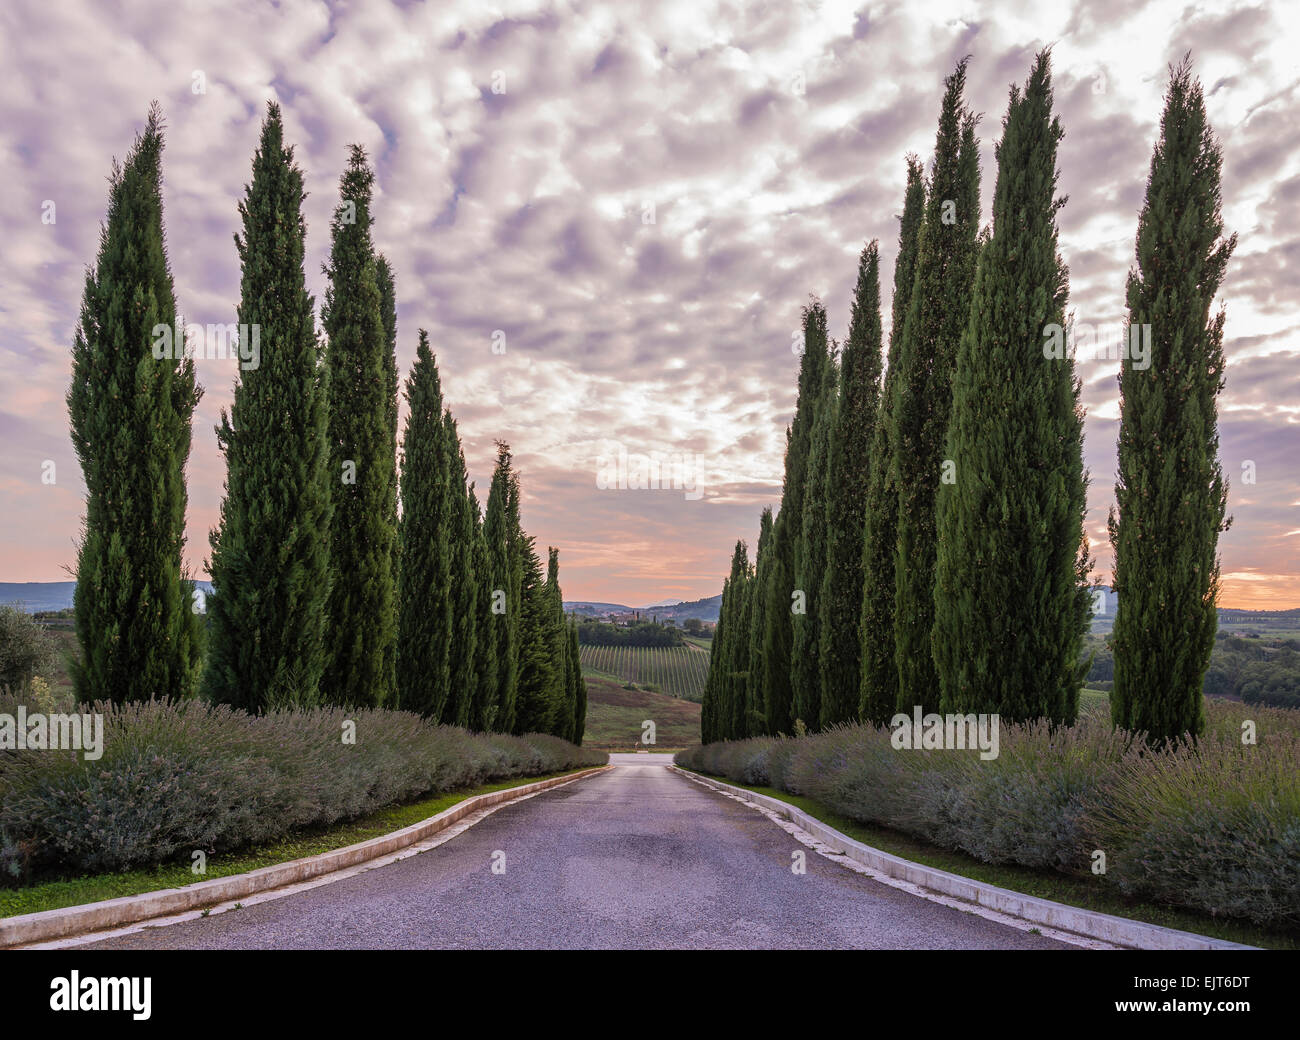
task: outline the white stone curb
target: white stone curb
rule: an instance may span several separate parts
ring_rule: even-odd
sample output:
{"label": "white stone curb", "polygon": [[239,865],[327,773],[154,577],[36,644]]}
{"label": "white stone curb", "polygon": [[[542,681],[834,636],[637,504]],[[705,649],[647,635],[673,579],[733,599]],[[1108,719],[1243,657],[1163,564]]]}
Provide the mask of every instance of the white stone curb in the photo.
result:
{"label": "white stone curb", "polygon": [[[467,816],[610,770],[615,767],[608,765],[468,798],[427,819],[397,831],[342,848],[240,874],[196,883],[192,885],[0,919],[0,949],[85,935],[241,899],[363,865],[422,842]],[[79,941],[94,941],[97,935]]]}
{"label": "white stone curb", "polygon": [[760,809],[789,820],[826,847],[830,859],[844,858],[866,868],[871,873],[906,883],[915,893],[952,906],[954,900],[978,906],[1021,922],[1027,922],[1063,933],[1060,938],[1082,937],[1115,947],[1158,950],[1247,950],[1259,948],[1075,907],[1016,892],[903,859],[854,840],[791,804],[672,765],[668,767],[688,778]]}

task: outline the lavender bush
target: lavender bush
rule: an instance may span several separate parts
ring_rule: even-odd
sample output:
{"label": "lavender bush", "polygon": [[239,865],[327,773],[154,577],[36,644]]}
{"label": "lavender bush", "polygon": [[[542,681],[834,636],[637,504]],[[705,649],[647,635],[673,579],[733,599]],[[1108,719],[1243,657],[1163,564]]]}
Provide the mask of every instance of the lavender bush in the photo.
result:
{"label": "lavender bush", "polygon": [[[414,714],[399,711],[326,708],[304,711],[285,710],[259,716],[195,701],[96,705],[79,709],[104,714],[104,752],[99,761],[86,761],[78,752],[42,750],[0,751],[0,884],[13,884],[20,875],[115,871],[161,863],[198,849],[223,852],[356,818],[384,807],[451,790],[606,762],[607,756],[546,735],[473,734],[457,728],[431,725]],[[355,743],[343,743],[346,722],[355,723]],[[0,699],[0,712],[15,713],[14,698]]]}
{"label": "lavender bush", "polygon": [[[1126,894],[1284,929],[1300,926],[1300,712],[1211,701],[1207,705],[1208,727],[1203,739],[1157,752],[1110,725],[1099,712],[1083,716],[1076,726],[1052,728],[1045,723],[1001,726],[999,757],[985,762],[974,751],[895,751],[888,727],[847,726],[800,738],[763,738],[712,744],[678,753],[676,761],[685,767],[739,782],[808,796],[838,815],[867,824],[884,826],[989,863],[1012,864],[1094,877]],[[1093,852],[1105,852],[1106,874],[1092,874]],[[1258,743],[1243,743],[1244,720],[1253,721]]]}

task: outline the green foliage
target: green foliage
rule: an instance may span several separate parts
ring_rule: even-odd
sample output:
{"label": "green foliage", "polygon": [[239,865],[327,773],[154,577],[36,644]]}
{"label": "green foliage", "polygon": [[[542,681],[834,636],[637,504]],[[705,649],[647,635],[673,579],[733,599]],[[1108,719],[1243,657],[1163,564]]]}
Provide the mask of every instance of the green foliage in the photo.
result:
{"label": "green foliage", "polygon": [[767,733],[790,733],[793,723],[794,692],[792,687],[793,615],[796,574],[796,549],[802,537],[804,503],[807,492],[809,458],[812,452],[814,424],[824,385],[824,371],[830,364],[825,311],[820,302],[814,299],[803,311],[804,348],[801,357],[795,415],[788,432],[783,493],[772,536],[772,556],[768,567],[763,639],[764,673],[763,699]]}
{"label": "green foliage", "polygon": [[326,271],[329,281],[322,318],[328,340],[330,476],[334,505],[329,547],[332,574],[327,645],[332,653],[321,688],[326,703],[363,707],[394,703],[396,696],[395,645],[397,637],[394,509],[391,500],[396,453],[391,417],[388,333],[384,323],[383,300],[371,234],[371,204],[374,176],[362,147],[353,145],[340,185],[340,201],[331,221],[332,248]]}
{"label": "green foliage", "polygon": [[920,162],[911,155],[907,159],[907,184],[899,238],[899,251],[895,266],[889,356],[871,446],[863,522],[862,593],[859,640],[861,648],[859,717],[882,724],[893,714],[898,695],[895,624],[897,519],[898,507],[897,466],[897,418],[900,360],[911,291],[914,283],[925,200],[925,186]]}
{"label": "green foliage", "polygon": [[0,605],[0,689],[8,688],[16,691],[27,686],[35,676],[48,674],[56,662],[56,644],[46,629],[30,615],[12,605]]}
{"label": "green foliage", "polygon": [[217,527],[212,533],[210,570],[215,593],[207,600],[210,633],[202,686],[207,699],[256,712],[272,706],[311,706],[318,702],[327,653],[324,642],[329,578],[327,550],[332,501],[326,435],[327,391],[304,269],[306,226],[301,213],[305,184],[291,147],[284,144],[280,107],[270,102],[253,162],[253,175],[239,208],[243,231],[236,239],[242,272],[238,323],[259,330],[259,364],[241,371],[229,417],[223,412],[216,433],[227,464],[226,493]]}
{"label": "green foliage", "polygon": [[181,698],[193,695],[200,665],[197,643],[199,621],[186,594],[182,561],[186,504],[184,468],[190,450],[192,413],[200,397],[192,359],[187,357],[165,247],[161,195],[162,116],[154,105],[123,166],[114,165],[110,181],[109,204],[95,265],[88,271],[73,348],[71,385],[67,396],[72,438],[86,485],[86,521],[78,552],[75,595],[76,628],[83,652],[71,670],[79,700],[120,703],[153,697]]}
{"label": "green foliage", "polygon": [[519,659],[518,699],[515,726],[516,732],[547,732],[554,723],[555,700],[553,696],[558,680],[556,659],[552,656],[550,597],[532,536],[524,535],[521,540],[523,571]]}
{"label": "green foliage", "polygon": [[967,66],[964,59],[947,80],[936,140],[934,163],[920,232],[916,271],[899,355],[894,447],[898,466],[897,483],[899,495],[895,573],[895,658],[899,681],[897,709],[909,713],[916,704],[929,711],[939,706],[939,682],[930,648],[934,614],[934,586],[937,549],[936,506],[948,424],[957,346],[968,319],[978,246],[980,176],[974,117],[962,102]]}
{"label": "green foliage", "polygon": [[793,615],[793,642],[791,658],[791,680],[794,717],[807,721],[811,728],[817,728],[821,707],[821,647],[822,631],[827,613],[821,595],[826,570],[828,539],[827,503],[829,492],[831,437],[836,425],[838,366],[833,354],[823,369],[822,383],[815,406],[800,537],[795,547],[795,587],[805,595],[805,613]]}
{"label": "green foliage", "polygon": [[750,630],[746,616],[752,572],[748,564],[747,547],[743,541],[738,541],[734,549],[730,573],[724,584],[719,616],[711,649],[708,675],[705,683],[701,713],[701,734],[704,741],[733,739],[747,727],[749,639]]}
{"label": "green foliage", "polygon": [[955,482],[940,490],[933,655],[941,687],[942,712],[999,713],[1004,722],[1046,718],[1061,723],[1075,720],[1082,676],[1080,649],[1089,624],[1088,557],[1083,529],[1086,500],[1082,458],[1082,412],[1072,358],[1045,357],[1044,330],[1063,327],[1069,276],[1057,249],[1056,154],[1062,130],[1053,114],[1049,53],[1039,53],[1023,93],[1013,86],[998,157],[992,236],[981,252],[969,324],[961,342],[953,388],[947,456],[955,465]]}
{"label": "green foliage", "polygon": [[770,507],[764,507],[760,520],[760,532],[755,555],[755,573],[750,592],[749,658],[746,703],[750,716],[746,727],[749,735],[769,733],[765,697],[767,664],[763,651],[766,623],[768,587],[772,565],[773,515]]}
{"label": "green foliage", "polygon": [[677,628],[650,621],[637,621],[627,625],[617,625],[591,620],[579,620],[578,625],[579,640],[582,645],[599,646],[623,646],[668,647],[685,645],[685,638]]}
{"label": "green foliage", "polygon": [[568,627],[568,654],[566,660],[572,692],[571,696],[574,707],[574,725],[571,743],[582,746],[586,726],[588,695],[586,683],[582,670],[577,621],[571,621]]}
{"label": "green foliage", "polygon": [[864,527],[879,402],[882,355],[878,244],[874,239],[865,246],[860,257],[848,338],[843,349],[839,396],[827,425],[829,454],[825,493],[826,561],[819,597],[820,637],[820,716],[807,716],[815,729],[857,719],[859,706],[861,645],[859,632],[863,600],[863,555]]}
{"label": "green foliage", "polygon": [[512,468],[512,458],[507,444],[497,441],[498,454],[490,489],[484,525],[484,536],[488,550],[492,605],[488,623],[495,629],[498,675],[496,703],[495,729],[504,732],[514,732],[517,718],[522,602],[523,560],[520,551],[521,536],[518,508],[519,492],[518,478]]}
{"label": "green foliage", "polygon": [[449,530],[445,534],[449,539],[451,569],[449,585],[433,593],[446,595],[451,605],[452,629],[449,651],[450,690],[441,717],[442,722],[468,728],[474,715],[473,697],[478,688],[477,663],[478,596],[477,579],[474,568],[475,526],[476,519],[467,487],[467,472],[455,421],[448,410],[443,415],[443,441],[451,463],[447,485]]}
{"label": "green foliage", "polygon": [[444,407],[438,370],[425,330],[420,329],[415,361],[406,383],[408,414],[403,438],[400,531],[402,567],[399,577],[399,602],[397,680],[400,708],[440,721],[448,698],[451,680],[451,648],[454,637],[454,600],[450,594],[454,556],[451,541],[456,516],[452,478],[453,452],[443,420]]}
{"label": "green foliage", "polygon": [[1223,312],[1208,314],[1236,242],[1236,235],[1224,240],[1220,190],[1221,154],[1206,116],[1202,89],[1186,61],[1173,71],[1138,226],[1135,269],[1130,272],[1127,288],[1129,336],[1149,325],[1150,348],[1144,363],[1127,356],[1120,366],[1121,415],[1116,506],[1110,517],[1110,536],[1115,556],[1114,587],[1119,599],[1114,627],[1115,681],[1112,704],[1116,724],[1146,732],[1154,743],[1203,730],[1201,690],[1214,642],[1219,581],[1217,537],[1225,528],[1227,488],[1218,460],[1217,397],[1224,385]]}
{"label": "green foliage", "polygon": [[[1129,896],[1148,897],[1193,910],[1292,929],[1300,925],[1300,887],[1294,883],[1296,857],[1300,855],[1300,776],[1293,767],[1300,753],[1300,713],[1255,707],[1250,714],[1259,724],[1260,744],[1242,746],[1240,706],[1209,704],[1212,726],[1197,746],[1182,741],[1156,753],[1102,716],[1087,716],[1069,728],[1046,722],[1000,725],[998,758],[981,761],[977,752],[895,749],[889,728],[855,724],[799,739],[764,738],[712,744],[677,754],[679,765],[746,784],[767,786],[810,798],[839,816],[921,838],[942,848],[960,850],[986,863],[1013,864],[1085,877]],[[1107,873],[1091,874],[1093,849],[1107,851]]]}
{"label": "green foliage", "polygon": [[[408,712],[332,708],[273,712],[258,717],[193,700],[182,704],[155,702],[117,707],[104,703],[93,706],[104,713],[104,755],[89,763],[73,752],[27,751],[0,755],[0,831],[30,851],[29,866],[36,872],[114,871],[171,861],[196,849],[232,850],[366,815],[384,806],[492,780],[539,774],[604,762],[605,755],[579,749],[548,735],[472,735],[460,729],[434,725]],[[339,739],[348,721],[356,723],[355,744]]]}
{"label": "green foliage", "polygon": [[477,732],[488,732],[496,729],[499,710],[499,685],[498,639],[500,634],[491,610],[493,585],[491,560],[483,520],[473,485],[469,489],[470,508],[474,518],[473,555],[476,596],[476,650],[473,674],[476,688],[473,699],[470,727]]}

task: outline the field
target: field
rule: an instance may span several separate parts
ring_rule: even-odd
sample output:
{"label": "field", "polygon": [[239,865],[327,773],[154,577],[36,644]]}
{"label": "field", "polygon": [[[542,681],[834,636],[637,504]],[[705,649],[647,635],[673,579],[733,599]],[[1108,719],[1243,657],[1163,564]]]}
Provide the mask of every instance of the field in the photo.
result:
{"label": "field", "polygon": [[[637,750],[658,751],[675,750],[700,743],[700,705],[683,699],[642,689],[627,690],[619,680],[589,673],[585,675],[589,695],[583,747],[605,750]],[[655,742],[653,746],[640,743],[646,720],[655,723]]]}
{"label": "field", "polygon": [[697,702],[701,701],[709,663],[709,653],[697,646],[662,647],[592,646],[580,646],[580,658],[584,669],[605,674],[642,686],[648,686],[659,692]]}

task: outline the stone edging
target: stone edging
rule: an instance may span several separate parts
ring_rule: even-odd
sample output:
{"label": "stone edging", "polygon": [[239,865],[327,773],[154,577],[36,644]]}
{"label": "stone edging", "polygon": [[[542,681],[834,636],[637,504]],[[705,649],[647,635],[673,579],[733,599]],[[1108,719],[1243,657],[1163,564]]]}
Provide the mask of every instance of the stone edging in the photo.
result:
{"label": "stone edging", "polygon": [[613,769],[611,764],[579,772],[468,798],[427,819],[391,833],[328,852],[196,884],[0,919],[0,949],[97,932],[229,901],[312,879],[373,860],[414,845],[476,812]]}
{"label": "stone edging", "polygon": [[903,859],[854,840],[791,804],[672,765],[668,767],[685,777],[786,817],[818,840],[840,851],[848,858],[876,872],[949,897],[967,901],[1011,917],[1123,947],[1159,950],[1246,950],[1259,948],[1075,907],[1016,892]]}

